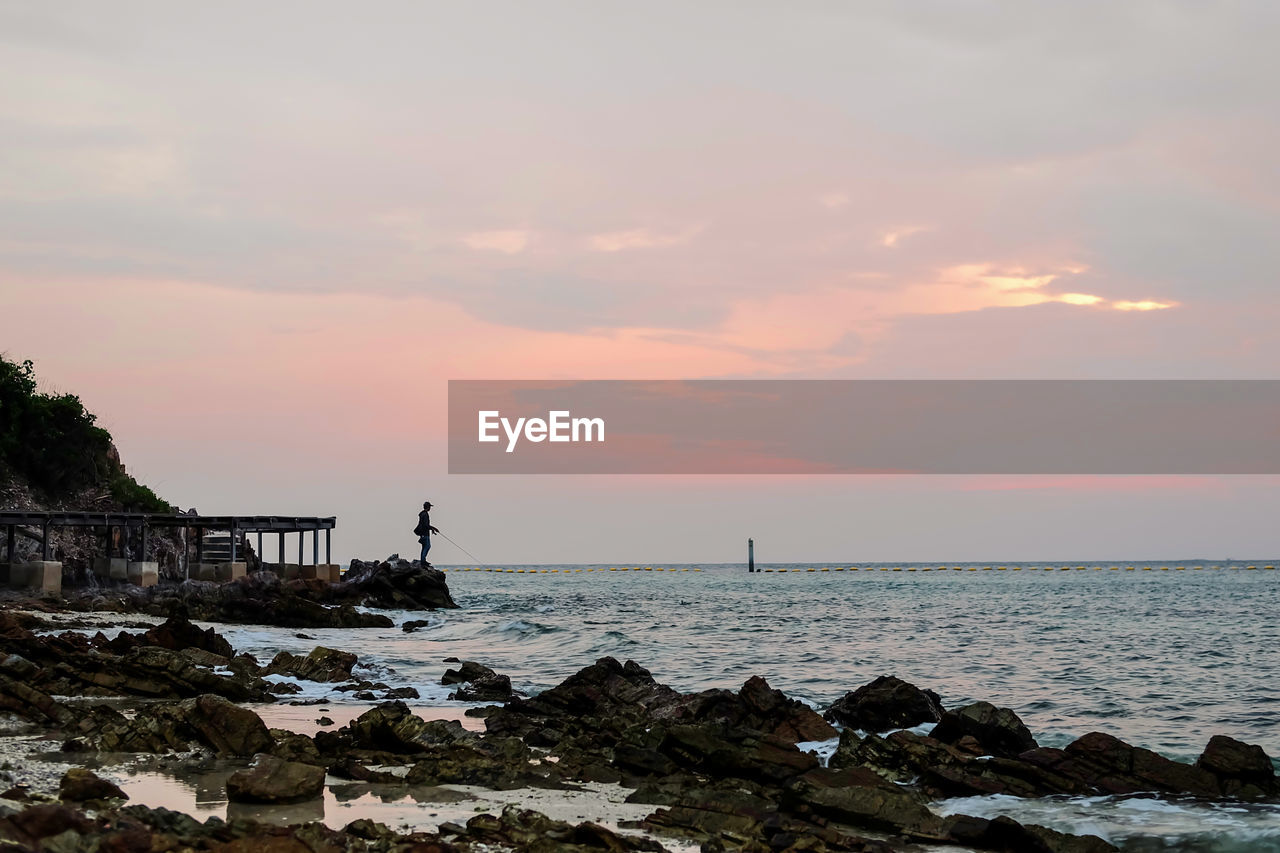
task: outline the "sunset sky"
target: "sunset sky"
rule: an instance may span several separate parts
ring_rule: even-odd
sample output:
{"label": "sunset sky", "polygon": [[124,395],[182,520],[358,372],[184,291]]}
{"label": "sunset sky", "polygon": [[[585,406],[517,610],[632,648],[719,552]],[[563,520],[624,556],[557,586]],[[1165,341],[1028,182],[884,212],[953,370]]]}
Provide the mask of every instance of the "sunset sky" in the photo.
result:
{"label": "sunset sky", "polygon": [[[129,470],[172,502],[208,513],[336,514],[335,558],[417,552],[412,530],[420,501],[433,500],[435,524],[484,561],[645,563],[742,560],[748,535],[765,561],[1144,559],[1275,555],[1276,478],[684,477],[465,477],[446,474],[447,379],[664,378],[1277,378],[1280,245],[1280,112],[1274,107],[1280,6],[1266,3],[783,2],[575,3],[0,3],[0,352],[34,360],[47,389],[76,392],[114,434]],[[441,541],[434,562],[471,562]]]}

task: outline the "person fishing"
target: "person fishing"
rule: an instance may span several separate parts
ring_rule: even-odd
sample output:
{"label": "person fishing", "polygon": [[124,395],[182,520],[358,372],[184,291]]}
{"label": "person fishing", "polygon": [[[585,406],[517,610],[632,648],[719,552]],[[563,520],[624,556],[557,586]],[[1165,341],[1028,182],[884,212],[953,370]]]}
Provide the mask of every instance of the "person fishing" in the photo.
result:
{"label": "person fishing", "polygon": [[431,525],[429,513],[432,506],[431,502],[424,502],[422,511],[419,513],[417,525],[413,531],[418,537],[421,547],[420,563],[428,567],[427,556],[431,546],[430,535],[439,533],[439,529]]}

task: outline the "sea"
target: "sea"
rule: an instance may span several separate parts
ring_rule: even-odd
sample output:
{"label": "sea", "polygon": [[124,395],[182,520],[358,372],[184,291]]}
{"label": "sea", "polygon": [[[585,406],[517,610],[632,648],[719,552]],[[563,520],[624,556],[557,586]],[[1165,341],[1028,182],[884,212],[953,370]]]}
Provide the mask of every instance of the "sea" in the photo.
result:
{"label": "sea", "polygon": [[[449,658],[478,661],[510,676],[517,691],[541,692],[603,656],[639,662],[659,681],[683,691],[738,687],[753,675],[818,709],[880,675],[893,675],[937,692],[947,708],[983,699],[1017,712],[1042,745],[1060,747],[1091,731],[1104,731],[1177,760],[1194,761],[1214,733],[1261,745],[1273,757],[1280,757],[1280,579],[1279,560],[1244,563],[1167,559],[1153,562],[958,564],[758,564],[753,574],[743,565],[442,566],[459,610],[391,613],[394,629],[303,630],[218,626],[237,649],[268,659],[281,649],[302,654],[322,644],[358,653],[360,675],[395,686],[413,685],[423,697],[413,704],[457,715],[465,705],[448,699],[450,689],[439,684]],[[1280,851],[1280,806],[1173,801],[1142,796],[1019,800],[1009,797],[966,798],[934,804],[938,811],[1010,817],[1073,832],[1095,833],[1129,851]],[[324,685],[298,681],[301,699],[321,699],[334,711],[357,701]],[[410,634],[400,629],[405,620],[428,622]]]}

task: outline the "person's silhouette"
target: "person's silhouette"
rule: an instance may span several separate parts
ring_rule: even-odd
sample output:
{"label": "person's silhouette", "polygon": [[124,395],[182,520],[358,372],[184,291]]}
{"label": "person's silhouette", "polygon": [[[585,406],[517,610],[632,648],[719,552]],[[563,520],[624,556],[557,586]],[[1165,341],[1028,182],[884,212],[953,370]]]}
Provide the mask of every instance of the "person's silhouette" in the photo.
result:
{"label": "person's silhouette", "polygon": [[440,532],[437,528],[431,525],[429,513],[432,506],[431,502],[424,502],[422,511],[419,513],[417,525],[413,531],[418,537],[421,544],[420,562],[427,567],[427,556],[431,546],[430,534]]}

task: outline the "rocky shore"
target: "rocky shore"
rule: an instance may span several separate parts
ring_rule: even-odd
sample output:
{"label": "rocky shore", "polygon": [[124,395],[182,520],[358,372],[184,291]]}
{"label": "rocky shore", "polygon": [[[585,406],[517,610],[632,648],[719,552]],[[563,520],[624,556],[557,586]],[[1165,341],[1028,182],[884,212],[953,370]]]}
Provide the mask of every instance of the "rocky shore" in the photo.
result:
{"label": "rocky shore", "polygon": [[[1041,747],[1013,710],[981,702],[948,709],[937,694],[887,676],[851,691],[821,712],[751,677],[738,689],[683,693],[660,683],[641,664],[604,657],[534,697],[516,696],[507,677],[475,661],[456,661],[443,679],[461,700],[491,703],[468,712],[483,719],[484,732],[414,714],[412,688],[364,682],[354,675],[356,655],[321,646],[302,656],[281,652],[267,662],[239,652],[213,628],[198,628],[191,620],[245,622],[270,614],[267,624],[303,627],[392,623],[385,616],[356,610],[356,605],[424,609],[454,604],[436,573],[384,563],[362,565],[345,586],[253,576],[231,585],[185,584],[116,594],[91,609],[166,615],[164,624],[114,634],[60,631],[41,613],[0,611],[0,708],[9,734],[40,735],[57,747],[53,754],[72,769],[59,779],[16,786],[12,767],[0,769],[0,836],[16,849],[59,851],[322,851],[643,850],[856,851],[974,850],[1089,853],[1116,849],[1102,839],[999,818],[941,815],[930,804],[942,798],[996,794],[1025,798],[1061,795],[1139,796],[1280,803],[1280,787],[1271,758],[1259,747],[1213,736],[1195,764],[1180,763],[1096,731],[1060,749]],[[246,819],[207,818],[125,802],[123,789],[79,765],[91,764],[106,776],[121,754],[166,756],[172,770],[217,759],[236,763],[224,786],[228,801],[268,806],[312,801],[337,784],[359,783],[390,797],[454,797],[462,785],[509,792],[517,804],[407,833],[361,818],[336,829],[314,822],[284,828]],[[299,681],[323,682],[377,704],[345,724],[308,735],[271,727],[246,704],[286,700]],[[621,786],[645,817],[607,827],[596,821],[559,821],[521,805],[531,791],[576,792],[598,784]]]}

